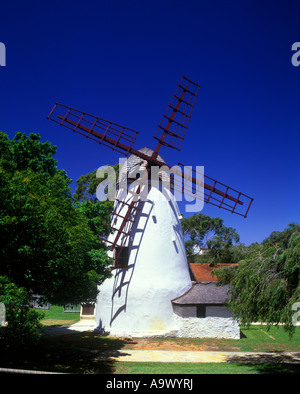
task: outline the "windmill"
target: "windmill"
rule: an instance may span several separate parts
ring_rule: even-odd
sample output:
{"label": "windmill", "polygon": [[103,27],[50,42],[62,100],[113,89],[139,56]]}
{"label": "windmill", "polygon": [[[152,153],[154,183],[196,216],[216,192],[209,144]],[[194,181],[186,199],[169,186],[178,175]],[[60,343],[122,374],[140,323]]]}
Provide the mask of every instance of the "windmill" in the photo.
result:
{"label": "windmill", "polygon": [[[179,191],[222,209],[246,217],[252,203],[252,198],[230,187],[191,168],[187,172],[185,166],[179,162],[176,167],[168,165],[159,154],[162,146],[180,151],[198,92],[200,86],[183,75],[154,136],[157,142],[154,150],[148,148],[136,149],[134,145],[138,132],[134,130],[62,104],[56,103],[48,116],[49,119],[95,141],[129,157],[125,162],[120,172],[114,206],[111,216],[111,234],[101,237],[109,247],[109,252],[114,261],[113,267],[113,276],[105,281],[99,288],[96,317],[99,328],[113,335],[128,335],[143,336],[150,332],[166,333],[176,330],[170,301],[188,291],[192,286],[189,273],[180,221],[181,217],[174,194]],[[154,168],[159,169],[155,179],[149,177]]]}

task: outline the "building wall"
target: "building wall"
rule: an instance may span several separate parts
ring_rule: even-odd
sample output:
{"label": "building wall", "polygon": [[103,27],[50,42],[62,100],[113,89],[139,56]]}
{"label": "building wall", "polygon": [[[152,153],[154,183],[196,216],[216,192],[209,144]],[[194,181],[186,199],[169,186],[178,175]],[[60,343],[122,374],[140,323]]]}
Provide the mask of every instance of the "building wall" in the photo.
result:
{"label": "building wall", "polygon": [[201,318],[191,317],[185,318],[174,314],[177,327],[178,327],[176,335],[178,337],[203,338],[223,338],[240,339],[240,329],[238,321],[231,318],[221,317],[211,317]]}
{"label": "building wall", "polygon": [[230,318],[233,316],[232,312],[228,311],[226,307],[224,306],[206,306],[206,317],[215,317]]}
{"label": "building wall", "polygon": [[173,304],[173,309],[175,314],[179,316],[184,318],[191,317],[197,317],[197,310],[195,305],[188,306],[174,305]]}
{"label": "building wall", "polygon": [[[226,306],[210,305],[205,305],[205,317],[220,317],[229,318],[233,316],[231,312],[227,310]],[[181,317],[187,318],[190,317],[195,317],[202,318],[197,316],[197,305],[179,305],[173,304],[173,307],[174,313]]]}

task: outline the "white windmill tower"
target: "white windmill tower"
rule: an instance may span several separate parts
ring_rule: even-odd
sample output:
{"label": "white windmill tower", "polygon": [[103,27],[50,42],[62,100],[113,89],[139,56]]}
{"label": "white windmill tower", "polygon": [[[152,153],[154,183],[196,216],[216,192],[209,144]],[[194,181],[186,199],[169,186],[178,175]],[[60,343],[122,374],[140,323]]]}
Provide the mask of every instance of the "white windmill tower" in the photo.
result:
{"label": "white windmill tower", "polygon": [[[164,171],[160,172],[159,177],[148,181],[147,162],[132,154],[124,165],[119,177],[120,182],[126,178],[129,190],[120,188],[117,196],[112,223],[117,233],[121,234],[116,247],[112,253],[115,258],[115,269],[111,278],[106,280],[100,288],[97,303],[96,320],[102,330],[116,336],[131,336],[164,335],[176,330],[171,300],[186,292],[192,285],[187,262],[183,237],[180,221],[181,217],[175,198],[169,187],[167,175]],[[127,213],[128,208],[136,197],[135,205],[121,233],[120,228]],[[114,232],[106,239],[109,243],[114,244],[116,235]],[[140,152],[150,156],[154,151],[144,147]],[[141,174],[138,183],[136,179],[137,172]],[[136,193],[141,184],[141,190]],[[162,162],[161,156],[157,158]]]}
{"label": "white windmill tower", "polygon": [[[162,145],[180,150],[198,91],[200,86],[183,76],[165,113],[154,137],[159,142],[154,150],[147,148],[136,150],[133,146],[138,132],[81,111],[56,103],[48,118],[102,144],[129,156],[122,168],[119,178],[119,185],[113,209],[111,225],[112,233],[103,239],[110,247],[109,253],[114,261],[112,278],[106,279],[99,289],[96,310],[96,323],[101,330],[115,336],[131,336],[168,335],[177,329],[171,301],[188,291],[192,287],[186,256],[182,231],[180,221],[181,217],[174,194],[174,190],[186,192],[203,201],[246,217],[252,202],[251,198],[203,174],[200,182],[195,170],[190,169],[187,175],[182,169],[183,165],[179,162],[175,169],[167,164],[158,153]],[[169,169],[175,173],[170,182]]]}

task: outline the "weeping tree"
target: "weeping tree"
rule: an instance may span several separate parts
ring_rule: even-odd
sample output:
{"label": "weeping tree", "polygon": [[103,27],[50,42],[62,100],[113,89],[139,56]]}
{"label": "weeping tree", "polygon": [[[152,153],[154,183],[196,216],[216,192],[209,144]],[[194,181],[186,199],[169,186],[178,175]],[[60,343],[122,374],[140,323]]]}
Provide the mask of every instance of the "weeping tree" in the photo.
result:
{"label": "weeping tree", "polygon": [[264,322],[269,325],[283,323],[285,328],[292,334],[295,328],[295,319],[298,313],[300,298],[300,225],[292,223],[281,232],[274,232],[260,244],[253,244],[248,247],[246,257],[240,262],[238,267],[219,268],[214,271],[221,283],[230,283],[230,288],[231,298],[228,305],[229,309],[233,311],[235,317],[239,318],[242,324],[247,324],[257,321]]}

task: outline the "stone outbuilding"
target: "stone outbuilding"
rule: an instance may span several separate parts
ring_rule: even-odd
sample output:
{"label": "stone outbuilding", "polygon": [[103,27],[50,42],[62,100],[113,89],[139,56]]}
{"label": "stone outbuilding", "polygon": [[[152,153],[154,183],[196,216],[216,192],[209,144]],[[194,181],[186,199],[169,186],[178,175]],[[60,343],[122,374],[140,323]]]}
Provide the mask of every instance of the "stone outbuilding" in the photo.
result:
{"label": "stone outbuilding", "polygon": [[181,296],[174,299],[172,301],[174,313],[182,317],[195,317],[199,318],[214,317],[232,317],[231,312],[227,310],[225,305],[227,300],[229,299],[228,293],[229,289],[229,285],[219,285],[213,282],[209,282],[205,283],[195,283],[190,290]]}
{"label": "stone outbuilding", "polygon": [[226,304],[230,297],[229,292],[229,285],[221,285],[217,283],[217,278],[211,274],[211,271],[218,267],[207,264],[190,264],[192,274],[194,274],[194,279],[198,278],[207,281],[199,282],[195,281],[190,289],[182,295],[172,300],[173,309],[178,327],[177,336],[186,337],[194,337],[227,338],[240,339],[240,329],[238,321],[234,319],[232,313],[227,309]]}

